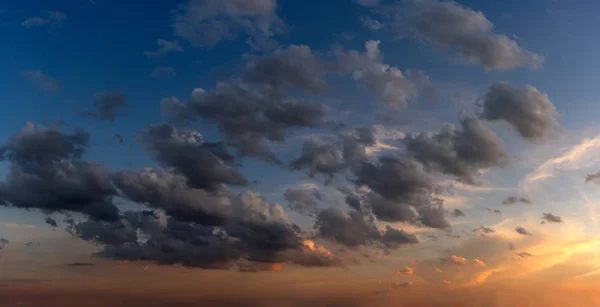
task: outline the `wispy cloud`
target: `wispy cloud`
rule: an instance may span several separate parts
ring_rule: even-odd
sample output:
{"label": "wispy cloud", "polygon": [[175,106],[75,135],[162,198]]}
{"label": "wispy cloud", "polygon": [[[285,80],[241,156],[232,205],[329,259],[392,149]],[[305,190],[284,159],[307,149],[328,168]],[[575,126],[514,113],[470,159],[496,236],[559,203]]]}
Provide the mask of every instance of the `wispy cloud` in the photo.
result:
{"label": "wispy cloud", "polygon": [[59,81],[50,76],[44,74],[41,70],[37,69],[38,70],[26,70],[20,73],[22,77],[23,77],[35,85],[43,90],[55,93],[60,93],[61,87]]}
{"label": "wispy cloud", "polygon": [[44,13],[42,17],[38,16],[32,17],[26,19],[21,22],[21,26],[25,28],[32,28],[45,26],[49,26],[53,28],[59,27],[67,18],[66,14],[62,12],[58,11],[50,11]]}

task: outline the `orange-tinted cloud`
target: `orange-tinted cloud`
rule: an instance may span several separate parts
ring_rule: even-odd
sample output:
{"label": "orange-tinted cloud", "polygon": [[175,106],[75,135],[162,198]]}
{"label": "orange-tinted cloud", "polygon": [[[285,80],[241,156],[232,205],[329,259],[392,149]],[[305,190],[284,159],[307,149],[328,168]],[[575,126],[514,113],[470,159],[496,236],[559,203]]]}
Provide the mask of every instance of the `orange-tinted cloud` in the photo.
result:
{"label": "orange-tinted cloud", "polygon": [[465,258],[454,255],[453,254],[450,258],[451,262],[456,263],[454,264],[464,265],[468,263],[468,262]]}
{"label": "orange-tinted cloud", "polygon": [[475,266],[478,267],[483,267],[487,265],[482,261],[478,259],[473,259],[472,261]]}
{"label": "orange-tinted cloud", "polygon": [[414,272],[412,268],[408,267],[405,267],[401,269],[397,272],[398,276],[400,274],[412,275],[413,273]]}

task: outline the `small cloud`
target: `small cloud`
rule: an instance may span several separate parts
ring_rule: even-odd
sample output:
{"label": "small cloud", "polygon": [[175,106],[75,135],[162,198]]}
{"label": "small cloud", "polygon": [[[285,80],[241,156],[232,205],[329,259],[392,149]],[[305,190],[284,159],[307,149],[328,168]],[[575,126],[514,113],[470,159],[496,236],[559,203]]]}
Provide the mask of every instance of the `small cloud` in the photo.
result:
{"label": "small cloud", "polygon": [[403,288],[409,288],[413,286],[412,282],[398,282],[392,285],[393,290],[394,289]]}
{"label": "small cloud", "polygon": [[377,31],[383,29],[384,25],[379,21],[371,18],[367,16],[360,16],[359,19],[363,25],[363,26],[372,31]]}
{"label": "small cloud", "polygon": [[439,273],[442,273],[444,271],[438,268],[435,268],[434,270]]}
{"label": "small cloud", "polygon": [[45,223],[53,227],[57,227],[57,222],[52,217],[48,216],[45,219]]}
{"label": "small cloud", "polygon": [[161,77],[174,77],[177,75],[175,70],[173,67],[167,66],[163,66],[165,67],[159,67],[155,68],[151,74],[151,76],[156,78]]}
{"label": "small cloud", "polygon": [[25,19],[21,22],[21,26],[25,28],[32,28],[45,26],[49,26],[52,28],[56,28],[60,26],[67,18],[66,14],[62,12],[58,11],[50,11],[44,13],[44,17],[40,17],[38,16]]}
{"label": "small cloud", "polygon": [[533,202],[527,198],[514,196],[510,196],[506,198],[505,198],[502,204],[506,206],[518,203],[530,204]]}
{"label": "small cloud", "polygon": [[456,264],[460,265],[464,265],[468,263],[468,262],[465,258],[454,255],[453,254],[450,258],[450,261]]}
{"label": "small cloud", "polygon": [[463,217],[465,216],[464,212],[459,209],[454,209],[452,213],[453,216],[456,217]]}
{"label": "small cloud", "polygon": [[532,257],[533,255],[527,252],[519,252],[521,253],[517,253],[517,255],[520,259],[529,258],[527,257]]}
{"label": "small cloud", "polygon": [[72,263],[66,264],[66,266],[75,267],[86,267],[95,266],[95,264],[94,263],[82,262],[76,262]]}
{"label": "small cloud", "polygon": [[54,93],[59,93],[61,89],[60,83],[55,79],[43,73],[41,70],[37,69],[38,70],[26,70],[21,72],[21,76],[28,80],[28,81],[32,83],[43,90]]}
{"label": "small cloud", "polygon": [[413,269],[409,267],[405,267],[401,269],[397,272],[397,275],[405,274],[406,275],[412,275],[414,271],[413,270]]}
{"label": "small cloud", "polygon": [[478,259],[473,259],[472,262],[475,265],[473,266],[479,267],[483,267],[487,265],[482,261]]}
{"label": "small cloud", "polygon": [[532,235],[529,231],[522,227],[521,226],[517,226],[515,229],[516,232],[522,235],[526,236],[530,236]]}
{"label": "small cloud", "polygon": [[542,219],[550,223],[561,223],[563,222],[562,218],[551,213],[543,213]]}
{"label": "small cloud", "polygon": [[516,248],[514,244],[514,242],[513,244],[512,242],[508,244],[509,248],[509,250],[516,250]]}
{"label": "small cloud", "polygon": [[500,210],[496,209],[494,209],[493,212],[498,215],[501,215],[502,213]]}
{"label": "small cloud", "polygon": [[123,136],[119,133],[115,133],[113,136],[113,140],[114,139],[120,144],[124,144],[124,140]]}
{"label": "small cloud", "polygon": [[183,48],[180,45],[178,41],[170,41],[162,39],[158,39],[157,41],[158,47],[159,45],[158,49],[151,51],[145,51],[143,54],[150,58],[161,57],[174,52],[183,52]]}

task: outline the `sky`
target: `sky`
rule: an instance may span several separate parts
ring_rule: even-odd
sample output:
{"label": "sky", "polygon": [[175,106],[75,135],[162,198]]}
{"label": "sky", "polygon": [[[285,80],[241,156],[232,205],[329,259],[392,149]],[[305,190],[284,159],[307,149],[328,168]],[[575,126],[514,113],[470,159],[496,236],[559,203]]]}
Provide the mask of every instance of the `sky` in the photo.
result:
{"label": "sky", "polygon": [[9,306],[123,306],[600,306],[600,133],[597,104],[600,43],[595,39],[597,1],[548,0],[512,1],[370,0],[293,1],[289,0],[71,1],[5,1],[0,4],[0,68],[0,99],[5,102],[0,123],[0,295]]}

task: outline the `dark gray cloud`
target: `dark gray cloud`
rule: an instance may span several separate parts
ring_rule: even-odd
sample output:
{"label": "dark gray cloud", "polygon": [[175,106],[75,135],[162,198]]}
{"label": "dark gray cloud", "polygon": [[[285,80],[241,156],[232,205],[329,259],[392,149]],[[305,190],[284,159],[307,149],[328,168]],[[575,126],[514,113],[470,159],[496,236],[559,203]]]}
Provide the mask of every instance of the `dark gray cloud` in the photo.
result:
{"label": "dark gray cloud", "polygon": [[93,241],[101,245],[102,249],[97,256],[120,260],[138,260],[151,261],[161,264],[180,264],[184,266],[217,269],[230,269],[238,263],[264,263],[287,262],[307,266],[322,266],[341,265],[340,259],[319,251],[312,250],[303,243],[298,227],[288,222],[281,208],[274,205],[269,205],[249,194],[243,194],[238,214],[230,217],[220,228],[180,221],[175,218],[149,211],[124,213],[119,220],[114,222],[86,221],[75,225],[74,230],[76,235],[85,240]]}
{"label": "dark gray cloud", "polygon": [[302,45],[290,45],[288,48],[275,50],[272,54],[260,56],[248,56],[244,65],[241,70],[241,80],[250,85],[255,86],[267,93],[272,92],[281,95],[293,88],[297,89],[306,94],[320,94],[329,88],[324,78],[326,70],[325,64],[314,55],[310,47]]}
{"label": "dark gray cloud", "polygon": [[446,229],[451,227],[450,223],[446,219],[446,210],[440,205],[431,205],[429,206],[425,206],[418,208],[418,219],[423,225],[434,228],[442,229]]}
{"label": "dark gray cloud", "polygon": [[119,133],[115,133],[113,136],[113,139],[117,141],[120,144],[124,144],[124,140],[123,136]]}
{"label": "dark gray cloud", "polygon": [[597,172],[597,173],[586,175],[586,182],[600,183],[600,172]]}
{"label": "dark gray cloud", "polygon": [[461,120],[461,129],[456,128],[453,124],[448,124],[440,131],[436,133],[425,132],[414,135],[407,135],[403,141],[405,143],[407,152],[425,165],[428,169],[446,174],[455,176],[460,181],[471,184],[476,183],[475,178],[481,170],[493,167],[504,167],[508,162],[509,156],[503,149],[504,143],[495,133],[476,118],[466,117]]}
{"label": "dark gray cloud", "polygon": [[524,228],[520,226],[517,226],[515,229],[516,232],[522,235],[526,236],[530,236],[533,234],[529,232],[529,231]]}
{"label": "dark gray cloud", "polygon": [[452,216],[457,217],[464,217],[465,215],[463,211],[459,209],[454,209],[452,212]]}
{"label": "dark gray cloud", "polygon": [[390,13],[395,14],[395,28],[399,34],[404,35],[409,34],[427,42],[435,47],[452,50],[462,58],[470,63],[482,65],[486,70],[505,70],[520,66],[524,66],[535,69],[543,64],[544,57],[521,48],[515,41],[504,35],[494,33],[494,25],[482,13],[452,1],[426,0],[406,0]]}
{"label": "dark gray cloud", "polygon": [[373,7],[379,5],[381,2],[381,0],[355,0],[356,3],[366,7]]}
{"label": "dark gray cloud", "polygon": [[145,51],[143,54],[150,58],[162,57],[170,53],[178,52],[182,53],[183,49],[180,45],[178,41],[170,41],[163,39],[157,39],[156,43],[159,46],[158,49],[150,51]]}
{"label": "dark gray cloud", "polygon": [[53,227],[57,227],[57,223],[56,220],[55,220],[51,217],[47,216],[45,219],[45,223]]}
{"label": "dark gray cloud", "polygon": [[268,142],[284,142],[290,128],[307,128],[319,126],[325,113],[324,106],[299,99],[283,98],[272,93],[265,93],[238,81],[220,82],[215,89],[209,91],[197,90],[187,105],[173,99],[163,100],[163,109],[179,121],[192,120],[202,118],[216,124],[221,138],[227,145],[235,146],[240,156],[254,156],[270,162],[282,164],[280,160],[268,147]]}
{"label": "dark gray cloud", "polygon": [[519,252],[521,253],[517,253],[517,256],[521,258],[525,258],[533,256],[533,255],[527,252]]}
{"label": "dark gray cloud", "polygon": [[319,236],[325,239],[337,242],[349,247],[356,247],[373,243],[381,240],[382,236],[374,223],[374,218],[357,211],[353,211],[345,212],[337,208],[328,208],[320,211],[317,215],[315,223],[315,228],[318,232]]}
{"label": "dark gray cloud", "polygon": [[408,233],[403,230],[399,230],[387,225],[386,230],[383,235],[382,239],[382,243],[388,248],[393,249],[398,249],[401,245],[410,244],[416,244],[420,242],[415,235]]}
{"label": "dark gray cloud", "polygon": [[100,92],[95,94],[94,102],[92,105],[92,110],[84,111],[80,111],[79,113],[84,116],[88,116],[93,117],[99,120],[114,121],[117,115],[123,111],[127,106],[124,94],[120,92],[116,91],[112,91],[108,92]]}
{"label": "dark gray cloud", "polygon": [[427,75],[421,71],[413,70],[408,70],[404,73],[397,67],[385,64],[379,48],[380,41],[376,40],[370,40],[365,43],[365,51],[361,52],[354,50],[346,51],[337,46],[332,50],[338,61],[333,70],[340,74],[347,74],[351,73],[354,79],[365,87],[371,94],[374,98],[374,102],[387,107],[397,109],[406,107],[409,102],[413,101],[421,95],[428,99],[434,99],[437,91]]}
{"label": "dark gray cloud", "polygon": [[39,243],[41,242],[35,242],[35,243],[31,241],[30,241],[26,243],[25,242],[25,246],[30,247],[35,245],[38,246],[42,245]]}
{"label": "dark gray cloud", "polygon": [[223,40],[231,40],[237,37],[239,33],[244,33],[254,45],[272,45],[271,38],[283,30],[284,24],[276,14],[277,0],[191,0],[179,6],[175,12],[175,22],[173,26],[175,35],[198,47],[211,47]]}
{"label": "dark gray cloud", "polygon": [[556,109],[546,94],[539,91],[534,87],[529,85],[521,88],[506,82],[495,82],[490,85],[487,92],[481,98],[481,102],[483,106],[481,117],[487,120],[492,121],[503,120],[510,124],[525,140],[532,142],[542,142],[554,136],[558,124],[554,116],[556,115]]}
{"label": "dark gray cloud", "polygon": [[0,158],[11,163],[8,176],[5,181],[0,182],[0,204],[25,209],[39,209],[47,212],[66,211],[79,212],[98,219],[110,220],[117,217],[118,209],[112,202],[112,197],[118,194],[111,183],[107,172],[103,166],[98,164],[87,162],[79,159],[88,145],[89,135],[85,132],[77,129],[73,135],[65,134],[55,127],[37,127],[29,122],[21,131],[16,134],[5,144],[0,147]]}
{"label": "dark gray cloud", "polygon": [[4,238],[0,238],[0,250],[4,249],[5,248],[8,243],[9,245],[9,240],[8,240]]}
{"label": "dark gray cloud", "polygon": [[513,196],[509,196],[503,200],[503,205],[510,205],[519,203],[530,204],[532,203],[532,201],[526,198],[522,197]]}
{"label": "dark gray cloud", "polygon": [[66,264],[66,266],[73,267],[86,267],[95,266],[95,264],[94,263],[84,262],[74,262],[72,263]]}
{"label": "dark gray cloud", "polygon": [[163,124],[149,126],[138,134],[138,141],[146,147],[160,165],[174,169],[186,177],[188,185],[193,188],[212,190],[220,190],[225,185],[247,186],[249,183],[245,176],[235,169],[235,156],[231,155],[222,143],[205,142],[201,134],[196,131],[187,129],[179,130],[171,125]]}
{"label": "dark gray cloud", "polygon": [[515,244],[511,242],[512,243],[507,244],[509,245],[509,250],[516,250]]}
{"label": "dark gray cloud", "polygon": [[305,189],[297,188],[289,188],[285,191],[284,196],[285,199],[288,203],[288,208],[293,211],[297,212],[301,214],[310,216],[314,216],[319,209],[319,202],[315,194],[316,190],[314,191],[309,191]]}
{"label": "dark gray cloud", "polygon": [[501,215],[502,213],[500,210],[496,209],[495,209],[492,211],[496,214]]}
{"label": "dark gray cloud", "polygon": [[372,128],[362,127],[356,129],[351,133],[341,133],[333,137],[333,140],[323,140],[316,138],[311,139],[303,144],[301,155],[290,162],[290,166],[293,170],[297,170],[307,168],[309,171],[309,176],[313,177],[317,174],[323,174],[328,181],[333,177],[335,173],[352,166],[367,158],[366,151],[366,147],[375,144],[376,141],[374,132]]}
{"label": "dark gray cloud", "polygon": [[480,225],[480,227],[473,230],[473,232],[477,232],[481,230],[482,231],[486,234],[493,233],[495,233],[495,230],[491,228],[483,226],[484,225]]}
{"label": "dark gray cloud", "polygon": [[43,90],[55,93],[60,93],[61,87],[59,81],[52,77],[45,74],[40,70],[28,70],[21,72],[21,76],[27,79],[27,80]]}
{"label": "dark gray cloud", "polygon": [[544,220],[551,223],[562,223],[563,221],[563,219],[562,218],[551,213],[543,213],[542,218]]}

